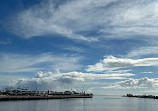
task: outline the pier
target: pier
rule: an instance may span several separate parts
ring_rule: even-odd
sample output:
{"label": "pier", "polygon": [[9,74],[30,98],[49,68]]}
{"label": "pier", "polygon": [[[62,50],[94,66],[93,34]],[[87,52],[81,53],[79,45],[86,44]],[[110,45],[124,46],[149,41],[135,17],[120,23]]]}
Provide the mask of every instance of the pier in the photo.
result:
{"label": "pier", "polygon": [[17,100],[37,100],[52,99],[61,99],[76,98],[92,98],[93,96],[93,94],[92,93],[88,93],[82,92],[81,93],[74,91],[57,92],[55,91],[32,91],[24,90],[26,91],[22,90],[11,90],[7,91],[1,92],[0,99],[0,101],[4,101]]}
{"label": "pier", "polygon": [[61,99],[76,98],[92,98],[92,95],[58,95],[44,96],[9,96],[4,95],[0,96],[0,101],[4,101],[19,100],[41,100],[56,99]]}

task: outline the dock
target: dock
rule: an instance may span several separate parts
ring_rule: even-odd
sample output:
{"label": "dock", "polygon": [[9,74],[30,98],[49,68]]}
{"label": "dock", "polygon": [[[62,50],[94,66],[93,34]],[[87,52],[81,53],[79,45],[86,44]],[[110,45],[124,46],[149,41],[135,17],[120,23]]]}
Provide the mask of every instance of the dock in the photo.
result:
{"label": "dock", "polygon": [[93,96],[93,94],[91,93],[86,93],[84,90],[84,92],[68,91],[61,92],[53,91],[39,91],[35,90],[37,91],[22,89],[17,89],[15,90],[9,90],[1,91],[0,94],[0,101],[8,101],[15,100],[13,101],[18,100],[41,100],[56,99],[62,99],[77,98],[92,98]]}
{"label": "dock", "polygon": [[61,99],[76,98],[92,98],[92,95],[58,95],[44,96],[9,96],[3,95],[5,96],[0,96],[0,101],[8,101],[15,100],[13,101],[20,100],[41,100],[56,99]]}

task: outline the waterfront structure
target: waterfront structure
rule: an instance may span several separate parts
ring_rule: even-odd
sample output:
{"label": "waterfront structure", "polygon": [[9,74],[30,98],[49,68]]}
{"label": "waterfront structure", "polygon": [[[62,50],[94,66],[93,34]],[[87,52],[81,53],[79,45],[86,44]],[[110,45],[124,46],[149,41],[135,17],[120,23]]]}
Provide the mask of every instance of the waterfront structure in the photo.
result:
{"label": "waterfront structure", "polygon": [[51,91],[47,90],[49,91],[38,91],[22,90],[17,89],[15,90],[7,90],[2,92],[0,97],[0,101],[18,100],[31,100],[46,99],[59,99],[74,98],[92,98],[93,96],[93,94],[92,93],[88,93],[82,92],[81,93],[74,91],[67,91],[63,92]]}

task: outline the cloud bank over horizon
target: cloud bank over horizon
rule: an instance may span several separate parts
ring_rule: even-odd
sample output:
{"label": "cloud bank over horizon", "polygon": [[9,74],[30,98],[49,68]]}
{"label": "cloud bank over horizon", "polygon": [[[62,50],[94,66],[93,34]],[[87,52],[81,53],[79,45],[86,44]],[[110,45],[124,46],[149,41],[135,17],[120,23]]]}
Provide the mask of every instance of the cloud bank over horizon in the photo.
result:
{"label": "cloud bank over horizon", "polygon": [[[132,92],[132,89],[136,91],[137,90],[141,92],[141,90],[145,90],[146,93],[151,90],[155,90],[158,89],[158,78],[151,78],[145,77],[138,79],[128,78],[134,76],[134,74],[97,74],[89,73],[75,72],[61,73],[45,72],[39,71],[34,77],[25,79],[19,79],[12,81],[10,81],[9,86],[16,88],[20,87],[23,88],[28,88],[28,90],[50,90],[57,91],[72,90],[83,91],[83,89],[87,89],[85,90],[96,92],[95,88],[98,91],[97,94],[103,94],[102,89],[108,90],[112,89],[114,90],[113,94],[115,91],[115,90],[121,90],[119,89],[126,91],[131,90]],[[99,82],[99,80],[123,80],[119,82],[110,83],[104,82]],[[121,94],[118,92],[114,94]]]}
{"label": "cloud bank over horizon", "polygon": [[37,86],[38,86],[38,90],[49,90],[47,89],[59,90],[59,89],[61,86],[66,89],[66,88],[70,88],[70,86],[74,88],[74,86],[82,88],[84,84],[92,84],[94,81],[94,83],[99,80],[104,80],[109,79],[109,80],[113,79],[118,80],[126,79],[127,77],[134,76],[134,74],[129,73],[125,73],[107,74],[97,74],[89,73],[75,72],[61,73],[45,72],[39,71],[34,77],[25,79],[20,79],[12,81],[11,80],[9,86],[11,86],[15,87],[15,88],[20,86],[21,87],[28,87],[30,91],[31,90],[36,90]]}
{"label": "cloud bank over horizon", "polygon": [[126,80],[118,82],[116,82],[114,86],[118,88],[123,88],[121,89],[127,88],[131,88],[135,89],[140,88],[156,88],[157,90],[158,86],[158,78],[153,78],[143,77],[145,78],[136,79],[130,78]]}

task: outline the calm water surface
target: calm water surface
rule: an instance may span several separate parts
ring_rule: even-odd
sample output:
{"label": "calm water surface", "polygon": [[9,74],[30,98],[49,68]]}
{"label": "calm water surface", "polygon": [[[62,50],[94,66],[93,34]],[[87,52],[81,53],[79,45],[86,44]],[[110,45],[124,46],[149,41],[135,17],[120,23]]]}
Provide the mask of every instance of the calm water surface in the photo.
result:
{"label": "calm water surface", "polygon": [[83,99],[85,98],[75,99],[65,99],[47,100],[40,100],[22,101],[14,101],[0,102],[0,111],[158,111],[158,99],[153,99],[135,98],[129,98],[118,96],[94,96],[93,98]]}

